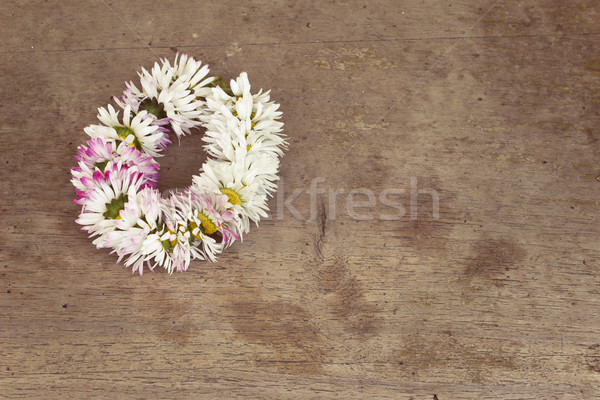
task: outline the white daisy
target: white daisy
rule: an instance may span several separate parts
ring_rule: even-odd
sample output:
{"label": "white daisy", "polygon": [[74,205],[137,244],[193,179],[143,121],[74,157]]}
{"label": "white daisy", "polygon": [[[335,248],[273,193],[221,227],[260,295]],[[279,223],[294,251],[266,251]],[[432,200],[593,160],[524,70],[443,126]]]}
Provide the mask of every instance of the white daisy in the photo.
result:
{"label": "white daisy", "polygon": [[104,174],[94,174],[94,183],[95,187],[91,189],[80,214],[76,222],[84,227],[81,229],[87,230],[91,237],[100,236],[92,242],[99,247],[103,247],[104,235],[108,232],[112,231],[116,228],[115,222],[121,218],[120,213],[124,208],[127,202],[129,197],[135,197],[140,188],[142,180],[142,175],[135,167],[129,168],[118,163],[112,164],[107,168]]}
{"label": "white daisy", "polygon": [[[203,98],[210,94],[210,87],[206,87],[216,79],[213,77],[207,77],[209,70],[208,65],[202,66],[202,62],[191,57],[186,54],[180,54],[178,53],[175,58],[173,65],[174,75],[172,80],[176,81],[182,77],[189,85],[189,89],[192,89],[197,97]],[[170,67],[169,61],[164,58],[163,63]]]}
{"label": "white daisy", "polygon": [[114,221],[115,230],[106,233],[102,247],[112,247],[119,257],[118,262],[128,255],[125,266],[132,267],[133,272],[139,271],[140,276],[143,272],[143,264],[152,258],[151,254],[153,250],[151,240],[148,241],[150,235],[155,234],[163,230],[161,200],[160,193],[157,189],[145,188],[134,196],[130,196],[119,214],[120,218]]}
{"label": "white daisy", "polygon": [[236,240],[240,239],[238,232],[240,232],[239,220],[237,219],[227,196],[222,192],[192,185],[190,189],[194,196],[195,202],[200,204],[195,207],[203,212],[203,213],[211,222],[217,226],[217,230],[221,235],[223,244],[226,247],[230,245]]}
{"label": "white daisy", "polygon": [[269,98],[268,93],[254,96],[249,93],[250,87],[246,75],[242,74],[236,81],[231,81],[235,96],[229,96],[219,88],[213,89],[213,95],[207,99],[207,107],[215,113],[203,119],[206,132],[204,140],[207,144],[207,149],[211,155],[223,160],[234,161],[232,157],[232,149],[242,147],[249,151],[274,156],[282,156],[282,150],[286,145],[285,140],[280,134],[283,124],[275,119],[280,117],[281,113],[277,111],[278,105],[268,102]]}
{"label": "white daisy", "polygon": [[163,225],[164,231],[162,230],[148,234],[142,245],[142,253],[144,256],[150,270],[152,270],[158,266],[165,268],[169,271],[173,271],[173,259],[170,250],[171,248],[169,240],[170,232],[167,231],[165,225]]}
{"label": "white daisy", "polygon": [[85,190],[86,185],[81,184],[82,177],[92,178],[92,174],[96,171],[104,172],[107,165],[111,160],[114,163],[120,162],[129,167],[136,166],[140,172],[144,174],[144,181],[141,186],[147,185],[155,187],[158,177],[159,164],[151,157],[138,151],[135,147],[129,146],[125,142],[121,142],[115,150],[115,142],[106,142],[101,138],[97,138],[88,140],[87,145],[80,145],[77,150],[79,154],[75,157],[78,162],[78,167],[72,169],[73,183],[79,190]]}
{"label": "white daisy", "polygon": [[164,249],[168,254],[168,261],[163,265],[170,274],[176,269],[178,272],[186,271],[192,258],[192,249],[190,245],[191,235],[187,228],[187,221],[181,217],[176,208],[171,196],[169,200],[165,201],[165,208],[164,219],[166,230],[164,234],[160,237],[161,243]]}
{"label": "white daisy", "polygon": [[198,119],[202,114],[202,101],[198,100],[190,81],[203,78],[203,74],[175,76],[180,72],[184,72],[189,66],[176,64],[176,68],[170,66],[169,62],[164,59],[161,67],[157,62],[149,73],[145,68],[139,75],[142,90],[136,93],[131,85],[132,92],[140,99],[140,108],[144,108],[144,103],[151,102],[162,105],[162,111],[169,120],[173,132],[179,136],[190,133],[191,129],[200,125]]}
{"label": "white daisy", "polygon": [[214,209],[211,204],[190,191],[174,193],[167,201],[167,210],[165,218],[165,223],[170,233],[169,239],[173,260],[172,268],[180,271],[187,269],[191,260],[196,259],[216,261],[215,255],[221,252],[223,248],[223,240],[217,241],[214,236],[222,230],[221,226],[222,218]]}
{"label": "white daisy", "polygon": [[216,119],[206,126],[207,129],[202,139],[206,143],[205,148],[210,155],[215,158],[220,160],[234,162],[237,158],[235,152],[238,149],[243,149],[246,153],[250,147],[247,142],[245,131],[240,121],[232,117],[227,119],[223,118]]}
{"label": "white daisy", "polygon": [[83,130],[92,138],[102,138],[105,142],[118,143],[123,142],[130,146],[135,147],[138,151],[143,152],[153,157],[160,156],[159,151],[166,146],[165,142],[168,138],[158,125],[152,125],[153,119],[148,117],[148,113],[144,111],[139,112],[132,120],[131,106],[126,106],[123,112],[122,122],[118,117],[119,112],[114,109],[112,105],[108,105],[108,110],[102,107],[98,109],[99,113],[98,118],[105,125],[91,125]]}
{"label": "white daisy", "polygon": [[257,180],[255,176],[238,164],[232,163],[210,160],[203,164],[202,173],[198,176],[194,176],[193,184],[198,188],[194,190],[200,191],[202,187],[214,190],[219,191],[227,196],[234,212],[240,218],[240,233],[246,233],[249,229],[249,219],[257,223],[261,217],[267,217],[266,211],[267,209],[266,200],[267,194],[261,182]]}

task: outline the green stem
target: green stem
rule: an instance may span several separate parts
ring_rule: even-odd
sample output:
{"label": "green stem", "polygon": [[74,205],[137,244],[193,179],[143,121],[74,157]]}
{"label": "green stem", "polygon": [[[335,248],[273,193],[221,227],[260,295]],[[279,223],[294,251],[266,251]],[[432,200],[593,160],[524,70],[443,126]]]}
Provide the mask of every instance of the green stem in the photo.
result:
{"label": "green stem", "polygon": [[[227,86],[225,81],[223,77],[217,76],[216,76],[214,80],[206,86],[211,87],[221,87],[224,91],[226,93],[231,96],[233,96],[233,94],[232,90],[228,87]],[[219,85],[216,84],[219,83]]]}

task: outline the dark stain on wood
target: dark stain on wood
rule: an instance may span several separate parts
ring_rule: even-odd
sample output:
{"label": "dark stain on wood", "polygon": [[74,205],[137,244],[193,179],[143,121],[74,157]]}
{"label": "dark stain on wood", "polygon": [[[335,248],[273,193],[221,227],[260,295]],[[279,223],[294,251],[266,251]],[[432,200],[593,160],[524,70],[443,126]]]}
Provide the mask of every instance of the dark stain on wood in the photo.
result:
{"label": "dark stain on wood", "polygon": [[[323,340],[317,327],[311,320],[311,316],[304,308],[288,302],[280,301],[267,301],[256,298],[249,302],[247,298],[232,304],[233,315],[232,322],[237,337],[249,343],[261,347],[255,352],[254,362],[261,365],[273,366],[280,370],[291,373],[306,374],[316,374],[321,371],[324,358]],[[265,347],[271,349],[265,352]]]}
{"label": "dark stain on wood", "polygon": [[352,172],[346,176],[350,179],[347,184],[349,189],[361,187],[364,188],[372,188],[389,183],[389,179],[390,173],[394,170],[385,164],[385,159],[383,158],[379,149],[371,149],[369,154],[366,155],[366,159],[353,157],[346,157],[346,161],[348,164],[348,170]]}
{"label": "dark stain on wood", "polygon": [[453,192],[444,189],[439,179],[434,176],[418,178],[415,190],[423,192],[417,194],[412,214],[411,209],[410,187],[406,191],[406,195],[399,200],[406,207],[406,214],[400,221],[393,221],[396,227],[395,234],[400,240],[400,245],[412,248],[419,252],[427,252],[428,256],[432,254],[441,255],[445,254],[449,236],[456,223],[464,221],[464,217],[457,212],[454,205],[456,196]]}
{"label": "dark stain on wood", "polygon": [[327,230],[327,213],[323,201],[318,209],[317,222],[317,230],[314,243],[316,260],[315,278],[318,291],[324,296],[325,304],[328,313],[333,314],[335,320],[342,324],[345,332],[360,340],[365,340],[377,334],[381,323],[378,317],[381,311],[378,306],[368,301],[365,296],[363,287],[357,278],[353,276],[344,257],[337,255],[333,257],[327,257],[323,254],[329,249],[326,236]]}
{"label": "dark stain on wood", "polygon": [[345,327],[345,331],[351,334],[360,340],[364,340],[377,334],[380,328],[381,322],[378,316],[381,312],[378,306],[368,301],[365,297],[364,290],[361,284],[350,272],[345,261],[341,259],[337,259],[332,263],[328,263],[322,267],[318,279],[318,283],[320,290],[324,293],[329,312],[333,314],[337,320],[341,322]]}
{"label": "dark stain on wood", "polygon": [[474,255],[469,261],[463,273],[470,278],[479,278],[493,280],[496,284],[500,283],[510,269],[517,268],[517,264],[525,258],[526,253],[523,248],[513,241],[505,239],[483,239],[475,243],[474,248]]}
{"label": "dark stain on wood", "polygon": [[462,341],[454,335],[426,335],[412,334],[404,337],[402,346],[395,354],[396,360],[401,360],[406,367],[400,371],[406,375],[411,374],[415,367],[420,369],[427,368],[447,368],[454,365],[461,364],[470,366],[466,372],[472,382],[479,383],[484,381],[485,376],[490,369],[502,369],[509,370],[516,369],[517,365],[514,359],[495,349],[487,348],[477,348],[473,343]]}

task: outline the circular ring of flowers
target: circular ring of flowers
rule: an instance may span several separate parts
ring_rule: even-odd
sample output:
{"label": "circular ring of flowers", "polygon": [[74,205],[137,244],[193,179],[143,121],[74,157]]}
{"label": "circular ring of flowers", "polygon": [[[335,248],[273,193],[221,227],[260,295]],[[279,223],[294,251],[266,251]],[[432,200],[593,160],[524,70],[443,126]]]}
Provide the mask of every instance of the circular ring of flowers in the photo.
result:
{"label": "circular ring of flowers", "polygon": [[[124,265],[142,274],[145,265],[150,270],[162,265],[169,273],[186,270],[194,259],[216,261],[216,255],[248,232],[250,223],[267,216],[267,198],[275,191],[280,157],[286,145],[277,104],[269,101],[269,91],[251,94],[247,73],[243,73],[226,86],[222,78],[208,76],[209,68],[193,58],[178,54],[172,64],[164,58],[149,71],[141,68],[139,89],[133,82],[128,82],[121,98],[113,97],[120,110],[110,105],[98,109],[99,124],[87,126],[84,130],[92,138],[78,148],[76,158],[78,166],[72,169],[72,182],[76,189],[75,203],[83,206],[76,222],[94,238],[93,243],[99,248],[112,248]],[[156,187],[159,165],[155,160],[171,141],[170,136],[179,138],[200,127],[205,128],[204,145],[208,158],[188,188],[163,197]]]}

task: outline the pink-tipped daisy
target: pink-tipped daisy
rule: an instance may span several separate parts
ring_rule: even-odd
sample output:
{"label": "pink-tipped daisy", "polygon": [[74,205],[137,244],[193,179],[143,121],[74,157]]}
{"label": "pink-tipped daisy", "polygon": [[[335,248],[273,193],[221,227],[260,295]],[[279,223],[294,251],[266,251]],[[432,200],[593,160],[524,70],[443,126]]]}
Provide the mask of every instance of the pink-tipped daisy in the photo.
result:
{"label": "pink-tipped daisy", "polygon": [[142,184],[142,174],[138,171],[136,167],[130,168],[119,163],[111,164],[103,173],[94,173],[91,184],[92,186],[85,201],[81,212],[76,222],[83,226],[82,229],[87,231],[90,235],[90,237],[99,236],[94,242],[98,247],[103,247],[103,236],[108,232],[116,228],[115,222],[121,218],[120,213],[124,208],[130,196],[133,197],[140,191]]}

